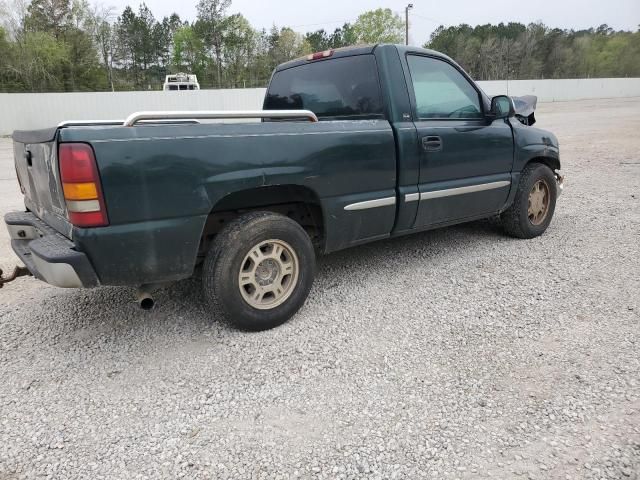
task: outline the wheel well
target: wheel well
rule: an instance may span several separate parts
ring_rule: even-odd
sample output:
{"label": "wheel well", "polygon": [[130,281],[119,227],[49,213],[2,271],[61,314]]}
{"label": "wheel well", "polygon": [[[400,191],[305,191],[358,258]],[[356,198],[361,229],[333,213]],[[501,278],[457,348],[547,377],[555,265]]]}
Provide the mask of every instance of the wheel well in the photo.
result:
{"label": "wheel well", "polygon": [[541,163],[549,167],[552,171],[559,170],[561,168],[559,159],[548,157],[536,157],[529,160],[526,164],[535,163]]}
{"label": "wheel well", "polygon": [[309,235],[315,247],[321,251],[324,247],[325,233],[323,216],[320,201],[316,194],[308,188],[296,185],[280,185],[254,188],[231,193],[222,198],[214,207],[208,216],[202,234],[198,255],[198,261],[202,260],[208,251],[211,241],[220,230],[233,219],[247,212],[263,210],[282,214],[291,218],[301,225]]}

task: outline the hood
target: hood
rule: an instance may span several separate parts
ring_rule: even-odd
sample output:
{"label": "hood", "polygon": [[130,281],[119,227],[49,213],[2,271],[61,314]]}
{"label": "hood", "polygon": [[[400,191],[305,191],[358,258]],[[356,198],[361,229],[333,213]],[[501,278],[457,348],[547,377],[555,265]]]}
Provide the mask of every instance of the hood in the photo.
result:
{"label": "hood", "polygon": [[523,124],[529,126],[533,125],[536,122],[534,113],[537,105],[537,96],[531,95],[527,95],[523,96],[517,96],[510,97],[513,99],[515,107],[515,117]]}

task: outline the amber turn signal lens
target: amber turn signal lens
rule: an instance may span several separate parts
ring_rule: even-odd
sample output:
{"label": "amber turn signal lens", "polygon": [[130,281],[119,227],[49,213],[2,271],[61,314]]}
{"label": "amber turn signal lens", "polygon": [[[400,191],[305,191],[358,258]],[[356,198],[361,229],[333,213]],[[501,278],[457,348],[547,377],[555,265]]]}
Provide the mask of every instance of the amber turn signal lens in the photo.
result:
{"label": "amber turn signal lens", "polygon": [[98,197],[97,189],[95,183],[91,182],[86,183],[63,183],[64,195],[65,199],[70,200],[86,200],[97,199]]}

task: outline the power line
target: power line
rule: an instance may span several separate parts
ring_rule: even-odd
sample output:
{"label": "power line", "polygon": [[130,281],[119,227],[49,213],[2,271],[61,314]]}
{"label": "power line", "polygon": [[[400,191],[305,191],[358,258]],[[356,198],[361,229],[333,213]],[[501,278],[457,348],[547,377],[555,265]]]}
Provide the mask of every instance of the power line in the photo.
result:
{"label": "power line", "polygon": [[444,21],[429,17],[414,12],[413,11],[412,16],[416,16],[425,20],[427,20],[435,23],[446,24]]}
{"label": "power line", "polygon": [[[289,28],[298,28],[320,26],[338,24],[344,24],[357,21],[357,18],[348,19],[322,22],[308,24],[288,25]],[[410,16],[416,16],[422,19],[435,23],[446,24],[444,21],[416,13],[413,9]]]}
{"label": "power line", "polygon": [[288,26],[291,28],[305,27],[316,26],[327,25],[331,24],[346,23],[352,22],[357,20],[357,18],[355,19],[339,20],[316,23],[310,24],[294,25]]}

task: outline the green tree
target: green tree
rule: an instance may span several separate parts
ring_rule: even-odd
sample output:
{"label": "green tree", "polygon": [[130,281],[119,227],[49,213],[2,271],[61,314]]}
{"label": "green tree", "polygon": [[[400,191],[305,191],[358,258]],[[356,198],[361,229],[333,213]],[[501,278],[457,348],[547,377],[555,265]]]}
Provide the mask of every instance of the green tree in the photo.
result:
{"label": "green tree", "polygon": [[350,46],[358,43],[358,38],[354,26],[346,22],[342,27],[335,29],[333,33],[330,37],[330,44],[333,48],[337,48]]}
{"label": "green tree", "polygon": [[[182,22],[177,13],[158,21],[143,2],[136,13],[130,6],[125,8],[114,23],[110,8],[90,7],[87,0],[0,0],[0,52],[0,89],[7,91],[43,91],[159,88],[168,70],[196,73],[203,87],[264,86],[276,65],[311,52],[364,43],[401,42],[404,34],[404,22],[388,8],[364,12],[354,24],[346,23],[332,32],[320,29],[303,35],[286,26],[256,31],[241,14],[227,15],[231,0],[199,0],[196,22]],[[615,31],[607,25],[576,31],[551,28],[541,23],[523,24],[513,22],[472,26],[466,24],[437,28],[425,46],[444,52],[456,60],[476,79],[558,78],[620,76],[640,76],[640,32]]]}
{"label": "green tree", "polygon": [[248,79],[251,84],[250,73],[250,64],[255,54],[255,33],[247,19],[240,14],[236,14],[228,17],[225,22],[224,29],[224,48],[223,52],[224,58],[225,76],[228,84],[233,87],[240,86],[245,86]]}
{"label": "green tree", "polygon": [[262,87],[266,85],[275,66],[272,54],[273,42],[273,36],[274,28],[271,32],[267,32],[265,28],[255,33],[254,37],[255,47],[255,53],[249,68],[251,82],[249,86],[258,87]]}
{"label": "green tree", "polygon": [[279,30],[273,26],[269,39],[269,55],[273,68],[279,64],[306,54],[311,52],[311,48],[302,35],[287,27],[282,28]]}
{"label": "green tree", "polygon": [[601,25],[595,29],[576,31],[550,28],[541,23],[532,23],[526,26],[518,23],[493,25],[489,24],[472,27],[465,25],[437,28],[425,46],[446,53],[457,61],[473,76],[480,80],[505,79],[595,77],[640,75],[640,33],[616,32],[606,25]]}
{"label": "green tree", "polygon": [[312,32],[306,34],[304,38],[311,51],[315,52],[344,47],[357,44],[358,40],[357,34],[353,26],[346,22],[342,27],[336,28],[333,33],[329,34],[323,29]]}
{"label": "green tree", "polygon": [[178,29],[182,28],[183,24],[178,15],[174,13],[171,16],[163,18],[162,22],[157,22],[153,28],[153,35],[155,42],[155,48],[160,69],[166,70],[171,61],[174,35]]}
{"label": "green tree", "polygon": [[205,46],[216,60],[216,81],[219,86],[222,81],[223,64],[222,66],[224,35],[226,12],[231,3],[231,0],[199,0],[197,7],[197,21],[195,27],[198,34],[202,39]]}
{"label": "green tree", "polygon": [[[56,80],[63,90],[81,90],[93,87],[99,77],[99,67],[91,35],[87,33],[90,16],[89,6],[86,0],[33,0],[27,9],[27,15],[24,21],[24,33],[47,33],[59,44],[57,49],[51,49],[47,51],[65,51],[67,56],[60,66],[60,75]],[[21,42],[26,41],[21,35],[17,41]],[[45,42],[46,46],[50,47],[49,42]]]}
{"label": "green tree", "polygon": [[375,10],[369,11],[364,13],[359,16],[353,26],[354,32],[358,42],[367,44],[372,43],[403,43],[405,23],[398,14],[394,13],[389,9],[384,9],[380,8]]}
{"label": "green tree", "polygon": [[16,54],[11,68],[26,91],[34,92],[55,91],[64,90],[64,79],[63,72],[68,63],[69,53],[67,45],[57,41],[52,34],[44,32],[27,32],[16,45]]}
{"label": "green tree", "polygon": [[177,73],[185,71],[196,74],[200,78],[204,74],[206,61],[206,52],[201,38],[197,36],[193,27],[188,24],[177,29],[173,37],[172,70]]}
{"label": "green tree", "polygon": [[331,36],[323,29],[321,29],[316,31],[307,33],[304,37],[311,51],[316,52],[327,50],[334,47],[331,42]]}
{"label": "green tree", "polygon": [[139,58],[143,74],[144,88],[149,86],[148,70],[150,66],[154,65],[157,59],[158,49],[158,40],[159,32],[156,27],[157,23],[152,13],[145,3],[141,3],[135,23],[136,30],[135,34],[138,40],[137,45],[139,49],[137,53]]}
{"label": "green tree", "polygon": [[14,59],[14,44],[9,41],[7,34],[4,28],[0,26],[0,84],[6,91],[20,90],[20,85],[15,78],[15,72],[13,71]]}
{"label": "green tree", "polygon": [[71,12],[71,4],[70,0],[32,0],[27,9],[28,14],[25,20],[25,30],[33,32],[44,32],[53,35],[56,39],[61,38],[67,25],[70,20]]}
{"label": "green tree", "polygon": [[108,87],[114,92],[113,66],[115,54],[116,42],[115,31],[114,26],[110,23],[113,18],[113,11],[111,7],[106,8],[99,6],[91,10],[88,27],[98,51],[98,55],[106,71]]}
{"label": "green tree", "polygon": [[114,27],[116,39],[116,46],[115,50],[116,64],[124,73],[132,79],[134,88],[141,86],[141,64],[140,53],[142,48],[140,37],[138,33],[138,20],[136,14],[128,5],[118,18]]}
{"label": "green tree", "polygon": [[101,72],[91,31],[92,12],[87,0],[72,0],[66,24],[62,30],[61,40],[67,45],[69,56],[64,76],[65,90],[78,90],[103,89],[105,79]]}

